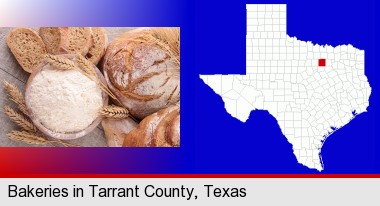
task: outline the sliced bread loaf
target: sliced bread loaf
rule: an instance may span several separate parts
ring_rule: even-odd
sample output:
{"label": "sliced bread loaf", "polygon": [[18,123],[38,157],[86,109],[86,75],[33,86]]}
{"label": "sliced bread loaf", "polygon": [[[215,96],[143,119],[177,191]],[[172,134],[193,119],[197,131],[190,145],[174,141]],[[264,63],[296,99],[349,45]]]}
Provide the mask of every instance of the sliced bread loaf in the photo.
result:
{"label": "sliced bread loaf", "polygon": [[137,128],[131,131],[125,135],[124,139],[123,146],[128,147],[176,147],[180,146],[180,109],[179,105],[173,105],[150,115],[143,119],[140,123]]}
{"label": "sliced bread loaf", "polygon": [[92,34],[93,44],[86,56],[86,58],[96,65],[98,63],[105,53],[107,47],[108,41],[108,39],[104,29],[100,27],[92,27]]}
{"label": "sliced bread loaf", "polygon": [[48,52],[54,54],[65,54],[69,53],[74,54],[79,54],[85,56],[88,52],[90,48],[93,44],[92,36],[92,32],[90,27],[41,27],[39,33],[48,48]]}
{"label": "sliced bread loaf", "polygon": [[31,73],[36,66],[42,61],[46,52],[46,48],[43,41],[35,31],[29,28],[15,28],[9,34],[6,41],[8,46],[18,62],[25,71]]}

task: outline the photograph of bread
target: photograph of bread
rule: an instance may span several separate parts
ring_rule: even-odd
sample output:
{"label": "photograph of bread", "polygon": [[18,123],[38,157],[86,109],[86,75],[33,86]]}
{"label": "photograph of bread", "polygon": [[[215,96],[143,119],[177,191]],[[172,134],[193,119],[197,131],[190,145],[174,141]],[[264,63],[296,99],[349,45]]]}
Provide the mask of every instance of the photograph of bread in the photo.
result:
{"label": "photograph of bread", "polygon": [[0,146],[7,147],[165,147],[180,147],[180,27],[145,27],[141,28],[121,27],[41,27],[39,28],[0,28],[0,74],[3,81],[0,105],[4,108],[0,116],[3,126],[0,132]]}

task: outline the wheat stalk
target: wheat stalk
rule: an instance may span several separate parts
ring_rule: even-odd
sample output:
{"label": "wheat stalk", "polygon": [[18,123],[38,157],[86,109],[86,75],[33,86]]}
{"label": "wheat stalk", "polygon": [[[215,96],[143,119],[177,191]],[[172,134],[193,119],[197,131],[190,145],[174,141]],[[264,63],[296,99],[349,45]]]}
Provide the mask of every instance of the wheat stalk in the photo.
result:
{"label": "wheat stalk", "polygon": [[[117,101],[120,105],[123,105],[121,101],[114,95],[104,83],[99,80],[93,67],[91,62],[86,59],[80,55],[79,54],[77,59],[76,57],[77,64],[78,62],[80,69],[79,71],[92,80],[95,81],[104,92],[113,99]],[[58,69],[68,70],[71,69],[75,69],[76,67],[74,62],[64,57],[54,56],[56,55],[47,54],[46,57],[48,63]]]}
{"label": "wheat stalk", "polygon": [[63,141],[61,140],[50,140],[42,136],[40,136],[40,134],[33,133],[26,131],[16,131],[14,130],[7,134],[7,135],[9,139],[16,141],[22,142],[28,144],[40,145],[45,144],[49,144],[53,146],[56,146],[52,143],[57,143],[62,145],[66,147],[80,147],[77,145],[71,144]]}
{"label": "wheat stalk", "polygon": [[60,144],[66,147],[81,147],[78,145],[72,144],[58,139],[50,142],[55,142]]}
{"label": "wheat stalk", "polygon": [[117,101],[119,104],[124,106],[118,98],[112,92],[97,76],[93,66],[92,67],[92,63],[88,60],[81,56],[80,56],[76,59],[81,69],[81,72],[89,78],[96,82],[102,90],[103,91],[109,96],[113,99]]}
{"label": "wheat stalk", "polygon": [[109,105],[111,106],[104,107],[99,110],[100,115],[101,115],[108,118],[119,119],[124,119],[128,117],[129,117],[129,112],[126,108],[120,107],[113,105]]}
{"label": "wheat stalk", "polygon": [[22,114],[17,112],[13,109],[10,107],[6,105],[5,107],[4,105],[4,111],[7,116],[14,122],[23,129],[30,132],[37,132],[38,130],[30,120],[29,118]]}
{"label": "wheat stalk", "polygon": [[35,134],[25,131],[11,131],[11,132],[7,134],[8,138],[12,140],[17,141],[23,142],[29,144],[33,144],[38,145],[51,143],[51,141],[50,141],[45,138]]}
{"label": "wheat stalk", "polygon": [[120,105],[124,106],[124,104],[112,93],[113,92],[109,90],[109,88],[100,81],[98,81],[98,84],[102,90],[103,91],[109,96],[113,99],[117,101]]}
{"label": "wheat stalk", "polygon": [[109,96],[113,99],[117,101],[120,105],[124,106],[124,104],[110,91],[108,87],[101,82],[99,80],[99,84],[98,84],[103,91]]}
{"label": "wheat stalk", "polygon": [[147,30],[146,35],[142,36],[143,39],[149,44],[153,44],[157,45],[168,53],[170,57],[174,58],[175,63],[179,65],[180,65],[180,32],[179,28],[153,28],[155,29],[151,29]]}
{"label": "wheat stalk", "polygon": [[[77,147],[78,145],[71,144],[61,140],[50,140],[42,136],[41,135],[38,130],[28,117],[28,113],[26,107],[25,100],[22,94],[18,88],[14,84],[4,81],[4,87],[7,94],[10,98],[18,107],[23,114],[20,113],[8,106],[4,106],[4,112],[8,117],[25,131],[13,131],[7,134],[8,138],[12,140],[17,141],[23,142],[29,144],[50,144],[54,146],[52,143],[57,143],[62,145],[66,147],[73,146]],[[51,55],[47,55],[48,61],[49,62],[56,67],[62,69],[68,68],[72,66],[76,66],[74,64],[70,65],[72,62],[67,59],[65,60],[59,57]]]}
{"label": "wheat stalk", "polygon": [[82,70],[85,70],[83,71],[91,76],[96,77],[96,73],[93,66],[91,65],[93,64],[82,56],[80,54],[80,57],[79,55],[77,59],[76,57],[77,62]]}
{"label": "wheat stalk", "polygon": [[70,70],[75,68],[75,63],[72,61],[64,57],[57,56],[49,54],[45,55],[45,59],[46,58],[48,63],[57,69],[62,70]]}
{"label": "wheat stalk", "polygon": [[[119,99],[114,95],[104,83],[99,80],[93,67],[91,62],[86,59],[80,55],[79,54],[77,59],[76,57],[76,60],[79,65],[80,69],[79,71],[92,80],[95,81],[104,92],[113,99],[117,101],[120,105],[123,105]],[[75,69],[76,67],[74,62],[64,57],[54,56],[56,55],[47,54],[46,56],[48,63],[58,69],[68,70],[71,69]]]}
{"label": "wheat stalk", "polygon": [[27,111],[26,107],[25,100],[20,90],[13,84],[6,81],[4,81],[4,87],[8,96],[10,97],[10,100],[14,102],[20,110],[20,111],[26,115],[28,114]]}

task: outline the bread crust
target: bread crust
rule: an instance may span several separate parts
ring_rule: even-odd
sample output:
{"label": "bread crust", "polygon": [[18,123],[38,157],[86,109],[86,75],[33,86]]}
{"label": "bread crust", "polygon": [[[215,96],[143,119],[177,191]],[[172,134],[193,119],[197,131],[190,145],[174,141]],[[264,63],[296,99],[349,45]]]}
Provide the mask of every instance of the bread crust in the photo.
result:
{"label": "bread crust", "polygon": [[125,33],[111,42],[107,49],[103,63],[103,69],[104,75],[109,87],[121,101],[129,110],[132,115],[140,119],[142,119],[149,115],[178,102],[180,93],[180,80],[179,76],[180,70],[179,65],[169,53],[159,45],[146,41],[147,37],[153,36],[150,29],[141,29],[139,30],[133,30]]}
{"label": "bread crust", "polygon": [[179,133],[180,135],[180,109],[178,105],[175,105],[161,110],[147,117],[141,121],[138,127],[130,132],[125,136],[123,146],[128,147],[176,147],[180,146]]}
{"label": "bread crust", "polygon": [[[92,31],[91,27],[42,27],[39,29],[39,33],[46,45],[47,44],[56,44],[55,48],[50,48],[48,45],[48,52],[52,54],[79,54],[85,56],[93,45]],[[73,41],[74,37],[72,36],[74,31],[81,29],[84,35],[84,39],[81,39],[75,49],[71,47],[75,47]],[[51,40],[47,39],[46,34],[50,29],[57,33],[56,42],[51,42]]]}
{"label": "bread crust", "polygon": [[[68,54],[66,53],[79,54],[85,56],[88,52],[93,43],[92,36],[92,32],[90,27],[61,27],[61,41],[59,45],[59,49],[58,53],[61,54]],[[84,34],[85,38],[82,43],[84,45],[77,45],[79,49],[73,49],[69,47],[72,46],[71,40],[72,42],[72,33],[74,29],[83,29]]]}
{"label": "bread crust", "polygon": [[102,122],[102,126],[103,126],[108,147],[121,147],[123,144],[125,136],[131,131],[136,128],[138,124],[130,118],[122,119],[121,120],[117,119],[105,118]]}
{"label": "bread crust", "polygon": [[[93,44],[90,48],[86,56],[86,58],[96,65],[98,64],[101,59],[104,55],[105,54],[108,42],[108,37],[104,29],[100,27],[93,27],[91,28],[92,32],[92,36]],[[97,39],[96,35],[97,37],[98,35],[99,39]]]}

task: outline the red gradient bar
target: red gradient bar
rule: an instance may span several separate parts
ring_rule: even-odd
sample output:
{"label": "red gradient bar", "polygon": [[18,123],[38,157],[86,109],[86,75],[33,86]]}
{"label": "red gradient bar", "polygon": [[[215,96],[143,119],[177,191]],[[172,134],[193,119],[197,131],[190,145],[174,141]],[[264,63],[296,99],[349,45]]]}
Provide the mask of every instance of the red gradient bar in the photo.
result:
{"label": "red gradient bar", "polygon": [[380,178],[380,174],[1,174],[0,178]]}
{"label": "red gradient bar", "polygon": [[177,156],[173,155],[174,150],[161,152],[157,149],[148,151],[136,148],[132,148],[127,150],[116,148],[30,148],[24,147],[22,148],[0,148],[0,177],[37,174],[158,174],[177,173],[181,174],[186,173],[184,167],[183,160]]}
{"label": "red gradient bar", "polygon": [[[0,178],[380,178],[380,174],[191,174],[181,173],[185,170],[178,170],[177,174],[175,169],[167,170],[162,170],[159,168],[180,168],[181,164],[173,164],[169,165],[167,164],[176,161],[163,156],[165,161],[161,158],[152,159],[141,154],[138,155],[139,158],[133,158],[132,155],[117,159],[106,157],[115,152],[115,150],[94,149],[80,150],[73,148],[37,148],[0,148]],[[126,167],[115,168],[111,171],[106,168],[119,166],[119,164]],[[116,171],[125,174],[115,174]]]}

